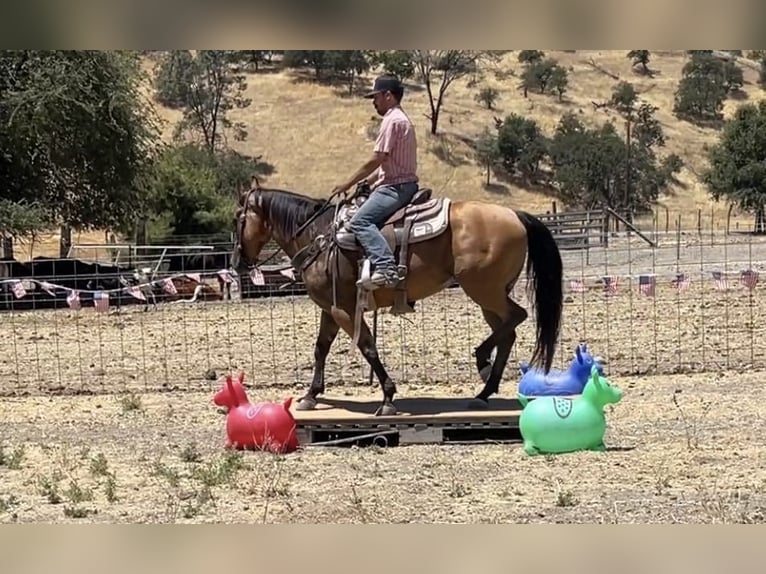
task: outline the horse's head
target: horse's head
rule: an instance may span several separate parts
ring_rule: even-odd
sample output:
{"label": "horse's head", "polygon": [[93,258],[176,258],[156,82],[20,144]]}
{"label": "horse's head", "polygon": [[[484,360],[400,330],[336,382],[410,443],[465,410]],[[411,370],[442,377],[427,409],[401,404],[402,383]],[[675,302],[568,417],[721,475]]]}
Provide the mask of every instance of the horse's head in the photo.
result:
{"label": "horse's head", "polygon": [[600,357],[594,357],[587,347],[587,343],[581,343],[576,347],[573,361],[570,369],[573,371],[578,372],[584,375],[590,372],[592,367],[596,367],[601,375],[603,375],[603,369],[602,362],[606,362]]}
{"label": "horse's head", "polygon": [[241,372],[236,383],[232,379],[231,375],[227,375],[224,383],[221,389],[213,396],[213,401],[216,406],[224,407],[228,410],[247,403],[248,399],[243,385],[244,373]]}
{"label": "horse's head", "polygon": [[239,195],[238,204],[235,214],[234,221],[236,238],[231,263],[233,268],[237,269],[255,264],[262,249],[272,237],[272,230],[266,218],[262,205],[262,190],[256,177],[254,177],[250,186],[242,190]]}
{"label": "horse's head", "polygon": [[582,393],[582,398],[601,409],[607,404],[612,404],[617,403],[623,398],[623,391],[618,387],[612,385],[607,378],[600,374],[597,365],[595,364],[591,367],[589,379]]}

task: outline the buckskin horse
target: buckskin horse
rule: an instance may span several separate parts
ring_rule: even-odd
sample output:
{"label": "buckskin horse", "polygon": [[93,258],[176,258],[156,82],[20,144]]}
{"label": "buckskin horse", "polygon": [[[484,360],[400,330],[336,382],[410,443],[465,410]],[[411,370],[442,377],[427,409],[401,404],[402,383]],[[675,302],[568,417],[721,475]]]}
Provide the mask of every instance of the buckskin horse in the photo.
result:
{"label": "buckskin horse", "polygon": [[341,327],[353,340],[379,380],[384,400],[375,414],[389,416],[397,413],[393,400],[397,387],[380,360],[374,339],[362,315],[366,304],[360,293],[364,290],[371,309],[392,308],[391,313],[412,312],[411,305],[446,288],[454,280],[481,309],[492,333],[475,348],[475,364],[485,387],[466,405],[471,409],[487,409],[489,396],[496,394],[516,336],[516,328],[529,317],[527,311],[509,297],[526,263],[529,286],[533,286],[536,315],[536,345],[529,364],[540,366],[547,374],[551,367],[559,334],[563,303],[562,262],[559,250],[549,229],[535,216],[500,205],[479,201],[459,201],[444,197],[432,197],[432,189],[421,187],[409,204],[387,219],[381,230],[408,272],[397,287],[366,291],[355,282],[366,267],[359,264],[363,252],[353,236],[342,225],[366,197],[359,186],[351,197],[334,203],[329,199],[315,199],[292,191],[262,188],[256,179],[241,191],[235,216],[236,238],[232,260],[233,269],[256,268],[262,247],[272,238],[289,257],[311,300],[321,308],[320,328],[315,342],[313,380],[295,407],[300,410],[315,409],[318,395],[325,393],[324,370],[327,355]]}

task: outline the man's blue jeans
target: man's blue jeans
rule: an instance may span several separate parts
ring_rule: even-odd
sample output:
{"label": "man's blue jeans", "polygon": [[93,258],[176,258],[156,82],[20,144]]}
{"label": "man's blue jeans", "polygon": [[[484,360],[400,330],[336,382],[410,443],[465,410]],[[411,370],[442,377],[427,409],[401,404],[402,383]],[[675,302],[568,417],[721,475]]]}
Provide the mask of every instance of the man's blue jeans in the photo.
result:
{"label": "man's blue jeans", "polygon": [[383,185],[375,189],[371,193],[349,222],[347,227],[353,233],[364,250],[374,269],[385,274],[396,272],[396,263],[393,254],[380,230],[386,219],[403,206],[411,201],[418,189],[417,182],[392,185]]}

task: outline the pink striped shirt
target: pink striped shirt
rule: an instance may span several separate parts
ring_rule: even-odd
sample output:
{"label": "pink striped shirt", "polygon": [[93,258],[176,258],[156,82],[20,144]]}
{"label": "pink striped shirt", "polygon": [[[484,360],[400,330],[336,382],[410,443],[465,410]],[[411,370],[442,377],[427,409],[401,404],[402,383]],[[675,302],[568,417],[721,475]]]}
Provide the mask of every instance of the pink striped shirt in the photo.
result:
{"label": "pink striped shirt", "polygon": [[395,106],[387,111],[383,118],[374,148],[374,152],[383,152],[387,154],[386,158],[378,169],[378,178],[372,186],[373,189],[381,185],[417,182],[417,141],[414,127],[409,118],[399,106]]}

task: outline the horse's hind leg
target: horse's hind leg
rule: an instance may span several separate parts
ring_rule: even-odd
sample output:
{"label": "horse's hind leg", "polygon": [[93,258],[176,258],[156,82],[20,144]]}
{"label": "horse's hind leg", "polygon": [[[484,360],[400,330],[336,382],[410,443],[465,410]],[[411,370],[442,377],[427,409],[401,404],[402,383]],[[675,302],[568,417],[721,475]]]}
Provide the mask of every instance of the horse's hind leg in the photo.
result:
{"label": "horse's hind leg", "polygon": [[496,357],[490,364],[489,373],[482,390],[469,404],[469,408],[487,408],[489,397],[499,391],[499,387],[511,350],[516,339],[516,327],[524,321],[528,315],[526,311],[516,303],[507,298],[507,309],[506,319],[497,326],[490,337],[483,344],[492,341],[496,343]]}
{"label": "horse's hind leg", "polygon": [[305,395],[301,398],[296,406],[296,410],[311,410],[315,408],[317,403],[316,399],[318,395],[323,393],[325,389],[324,374],[327,355],[339,331],[339,325],[333,317],[328,311],[323,310],[321,314],[319,332],[315,344],[314,356],[315,360],[313,379],[309,388]]}
{"label": "horse's hind leg", "polygon": [[[390,416],[398,413],[393,403],[393,398],[397,390],[393,381],[389,376],[379,357],[376,345],[366,321],[362,318],[360,322],[360,332],[357,346],[373,370],[379,381],[383,395],[383,401],[375,416]],[[354,326],[353,313],[335,307],[333,317],[349,336],[353,339],[354,333]]]}

